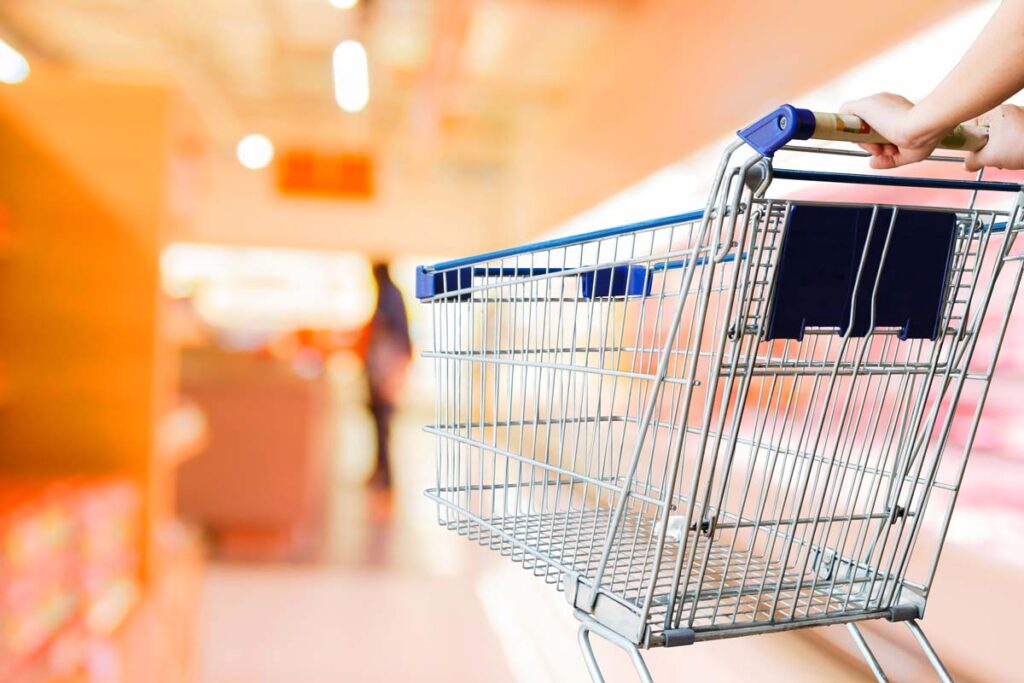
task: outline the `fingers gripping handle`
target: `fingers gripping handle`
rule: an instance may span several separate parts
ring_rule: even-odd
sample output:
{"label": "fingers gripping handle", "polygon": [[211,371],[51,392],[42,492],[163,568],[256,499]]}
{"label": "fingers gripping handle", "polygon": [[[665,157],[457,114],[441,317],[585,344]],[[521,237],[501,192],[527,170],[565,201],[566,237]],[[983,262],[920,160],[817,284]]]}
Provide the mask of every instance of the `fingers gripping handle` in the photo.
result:
{"label": "fingers gripping handle", "polygon": [[[844,141],[859,143],[883,143],[888,142],[856,116],[816,112],[787,105],[783,105],[774,111],[738,132],[739,136],[752,147],[765,156],[769,156],[789,142],[795,139],[802,140],[813,139]],[[988,128],[979,126],[959,125],[939,143],[940,148],[965,151],[978,151],[986,144],[988,137]]]}
{"label": "fingers gripping handle", "polygon": [[[812,137],[816,139],[844,141],[859,143],[887,143],[888,141],[875,131],[859,117],[839,114],[812,112],[815,122],[815,128]],[[988,142],[988,127],[961,124],[957,126],[939,143],[938,147],[944,149],[977,152]]]}

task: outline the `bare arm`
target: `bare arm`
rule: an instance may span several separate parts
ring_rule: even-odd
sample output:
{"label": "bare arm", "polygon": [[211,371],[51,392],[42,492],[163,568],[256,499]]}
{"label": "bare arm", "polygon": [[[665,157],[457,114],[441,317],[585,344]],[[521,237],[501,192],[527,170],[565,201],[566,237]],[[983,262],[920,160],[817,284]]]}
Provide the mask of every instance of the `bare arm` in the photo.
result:
{"label": "bare arm", "polygon": [[932,92],[910,111],[907,134],[913,139],[939,137],[958,124],[967,121],[993,109],[1024,88],[1024,0],[1004,0],[991,19],[957,65]]}
{"label": "bare arm", "polygon": [[[858,115],[893,144],[889,145],[863,145],[873,154],[872,167],[887,169],[921,160],[929,155],[941,139],[955,126],[991,110],[1024,87],[1024,0],[1003,0],[999,8],[957,65],[926,98],[916,105],[901,96],[883,93],[843,104],[841,112]],[[989,159],[999,160],[998,149],[989,150]]]}

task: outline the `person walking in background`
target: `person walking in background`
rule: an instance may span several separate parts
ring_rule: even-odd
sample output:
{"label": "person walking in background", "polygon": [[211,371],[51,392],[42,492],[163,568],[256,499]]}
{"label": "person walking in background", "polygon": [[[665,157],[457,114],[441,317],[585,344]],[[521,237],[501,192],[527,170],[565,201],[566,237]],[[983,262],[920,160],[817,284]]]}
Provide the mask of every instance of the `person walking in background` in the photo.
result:
{"label": "person walking in background", "polygon": [[407,315],[402,295],[392,280],[386,263],[378,262],[373,265],[373,274],[377,287],[377,301],[373,315],[367,327],[364,366],[368,386],[369,408],[375,423],[377,446],[376,466],[369,480],[370,487],[387,490],[391,485],[390,454],[390,425],[398,399],[404,385],[412,351]]}
{"label": "person walking in background", "polygon": [[968,122],[989,127],[989,142],[979,151],[968,154],[965,160],[966,169],[974,171],[989,166],[1005,169],[1024,169],[1024,109],[1003,102],[1024,88],[1024,0],[1004,0],[984,29],[957,65],[928,96],[916,105],[900,95],[881,93],[846,103],[840,109],[841,113],[857,115],[892,144],[861,144],[864,149],[872,154],[870,165],[878,169],[889,169],[922,160],[931,154],[941,139],[960,123]]}

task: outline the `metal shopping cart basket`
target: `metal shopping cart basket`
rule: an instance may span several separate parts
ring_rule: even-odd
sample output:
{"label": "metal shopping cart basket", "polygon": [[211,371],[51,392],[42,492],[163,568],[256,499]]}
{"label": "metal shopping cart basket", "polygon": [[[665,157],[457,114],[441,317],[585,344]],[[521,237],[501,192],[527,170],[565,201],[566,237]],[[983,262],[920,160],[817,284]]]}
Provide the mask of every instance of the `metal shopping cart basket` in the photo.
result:
{"label": "metal shopping cart basket", "polygon": [[[943,681],[950,677],[919,627],[1024,265],[1015,240],[1023,229],[1021,186],[1015,183],[829,172],[776,168],[776,153],[818,167],[857,150],[791,144],[812,138],[860,141],[879,139],[855,117],[813,113],[785,105],[742,131],[721,158],[705,210],[419,267],[416,295],[432,309],[432,358],[436,380],[436,486],[428,491],[443,526],[506,556],[560,589],[580,622],[580,643],[593,680],[603,680],[589,641],[593,632],[626,649],[642,680],[651,680],[639,650],[822,625],[847,624],[876,677],[886,679],[855,622],[878,618],[906,622]],[[794,200],[771,196],[778,180],[949,190],[964,208]],[[946,148],[976,149],[985,143],[985,131],[961,127],[943,142]],[[966,438],[950,439],[951,425],[958,414],[971,425]],[[979,195],[1003,199],[1003,209],[978,209]],[[965,417],[957,404],[975,406]]]}

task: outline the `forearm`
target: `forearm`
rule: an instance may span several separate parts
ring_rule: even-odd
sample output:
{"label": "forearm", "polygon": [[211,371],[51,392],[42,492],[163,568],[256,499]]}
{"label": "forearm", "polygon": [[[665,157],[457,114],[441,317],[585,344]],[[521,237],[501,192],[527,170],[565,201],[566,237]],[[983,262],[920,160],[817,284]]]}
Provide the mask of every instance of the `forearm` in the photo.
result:
{"label": "forearm", "polygon": [[976,117],[992,109],[1024,88],[1024,0],[1004,0],[992,18],[958,64],[934,90],[910,111],[908,125],[908,136],[918,139],[927,139],[941,135],[958,124]]}

